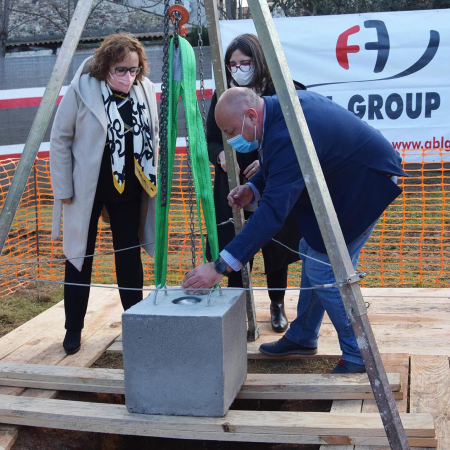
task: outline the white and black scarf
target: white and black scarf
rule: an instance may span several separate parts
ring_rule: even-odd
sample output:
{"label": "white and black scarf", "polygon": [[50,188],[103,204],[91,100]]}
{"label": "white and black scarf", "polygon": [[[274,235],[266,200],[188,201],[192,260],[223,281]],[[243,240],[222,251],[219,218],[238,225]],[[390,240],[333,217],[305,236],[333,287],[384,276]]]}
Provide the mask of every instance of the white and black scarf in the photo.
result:
{"label": "white and black scarf", "polygon": [[101,90],[107,118],[107,143],[110,147],[111,157],[112,172],[114,184],[117,190],[122,193],[125,187],[125,135],[128,131],[133,133],[134,160],[135,164],[135,173],[143,188],[151,198],[156,195],[156,159],[153,148],[151,130],[149,117],[142,96],[141,91],[137,86],[133,85],[128,96],[123,102],[130,101],[132,109],[132,124],[124,124],[118,109],[123,103],[117,105],[112,91],[105,81],[101,81]]}

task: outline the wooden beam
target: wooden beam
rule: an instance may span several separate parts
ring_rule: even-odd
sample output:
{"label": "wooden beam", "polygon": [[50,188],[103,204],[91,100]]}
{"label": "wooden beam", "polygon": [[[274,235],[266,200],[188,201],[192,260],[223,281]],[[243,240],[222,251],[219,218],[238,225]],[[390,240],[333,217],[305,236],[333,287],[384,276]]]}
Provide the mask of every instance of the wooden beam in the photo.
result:
{"label": "wooden beam", "polygon": [[[367,374],[338,375],[320,374],[249,374],[245,383],[237,398],[244,399],[277,399],[281,400],[320,399],[372,399],[373,396]],[[77,367],[10,363],[0,363],[0,386],[23,387],[41,389],[124,394],[124,375],[123,370],[115,369],[93,369]],[[390,385],[397,398],[403,398],[399,374],[389,374]]]}
{"label": "wooden beam", "polygon": [[411,355],[411,362],[410,408],[411,412],[429,412],[433,415],[435,422],[439,448],[443,450],[450,449],[450,371],[449,358],[445,356],[419,356]]}
{"label": "wooden beam", "polygon": [[[262,442],[283,442],[317,444],[350,443],[365,445],[387,445],[387,439],[379,414],[342,414],[307,412],[230,411],[224,418],[144,415],[129,413],[123,405],[40,399],[0,395],[0,422],[17,425],[48,427],[50,424],[53,428],[106,433],[190,439],[223,440]],[[431,413],[423,414],[402,414],[402,419],[406,433],[412,445],[436,446],[435,431]]]}
{"label": "wooden beam", "polygon": [[16,426],[12,426],[2,425],[0,431],[0,450],[10,450],[14,444],[17,439],[18,435],[18,429]]}

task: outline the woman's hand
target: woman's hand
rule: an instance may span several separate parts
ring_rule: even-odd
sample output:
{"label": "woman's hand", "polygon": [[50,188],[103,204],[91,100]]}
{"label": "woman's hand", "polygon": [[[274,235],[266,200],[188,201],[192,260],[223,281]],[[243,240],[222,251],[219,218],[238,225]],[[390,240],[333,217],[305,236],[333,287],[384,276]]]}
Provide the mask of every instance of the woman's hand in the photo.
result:
{"label": "woman's hand", "polygon": [[225,156],[224,150],[223,150],[219,153],[218,157],[218,161],[223,171],[226,173],[227,171]]}
{"label": "woman's hand", "polygon": [[252,201],[254,196],[252,188],[247,184],[241,185],[235,188],[229,193],[227,197],[228,201],[230,207],[237,209],[241,209],[247,205]]}
{"label": "woman's hand", "polygon": [[65,199],[61,199],[62,204],[68,204],[68,205],[72,203],[72,198],[67,198]]}
{"label": "woman's hand", "polygon": [[245,169],[243,173],[244,175],[248,180],[258,172],[260,167],[260,163],[259,160],[255,160]]}

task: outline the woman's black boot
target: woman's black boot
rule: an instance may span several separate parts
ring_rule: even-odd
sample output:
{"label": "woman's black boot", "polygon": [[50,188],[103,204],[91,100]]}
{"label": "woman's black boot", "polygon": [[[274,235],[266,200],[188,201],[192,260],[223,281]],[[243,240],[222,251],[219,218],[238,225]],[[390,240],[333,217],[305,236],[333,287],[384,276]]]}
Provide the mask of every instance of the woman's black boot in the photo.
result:
{"label": "woman's black boot", "polygon": [[271,325],[274,332],[280,333],[284,332],[288,327],[288,320],[285,313],[284,306],[284,300],[279,301],[271,301],[270,309],[271,319]]}
{"label": "woman's black boot", "polygon": [[63,343],[64,350],[65,350],[68,355],[71,355],[76,353],[80,350],[81,344],[81,331],[71,331],[67,330],[66,333]]}

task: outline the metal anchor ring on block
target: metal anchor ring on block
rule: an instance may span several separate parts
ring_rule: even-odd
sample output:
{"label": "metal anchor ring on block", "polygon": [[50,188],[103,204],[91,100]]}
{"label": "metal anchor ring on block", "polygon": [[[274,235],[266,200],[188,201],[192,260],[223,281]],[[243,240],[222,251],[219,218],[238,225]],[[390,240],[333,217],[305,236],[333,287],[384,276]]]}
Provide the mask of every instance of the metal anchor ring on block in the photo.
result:
{"label": "metal anchor ring on block", "polygon": [[178,34],[185,38],[188,33],[187,27],[183,26],[184,24],[188,22],[189,18],[189,13],[187,9],[183,6],[178,4],[175,4],[169,8],[168,13],[171,20],[174,25],[176,20],[177,20],[175,12],[179,12],[178,13],[179,20],[177,22]]}
{"label": "metal anchor ring on block", "polygon": [[173,300],[172,303],[176,304],[185,305],[192,305],[200,303],[202,300],[202,299],[196,296],[190,295],[186,296],[183,296]]}

